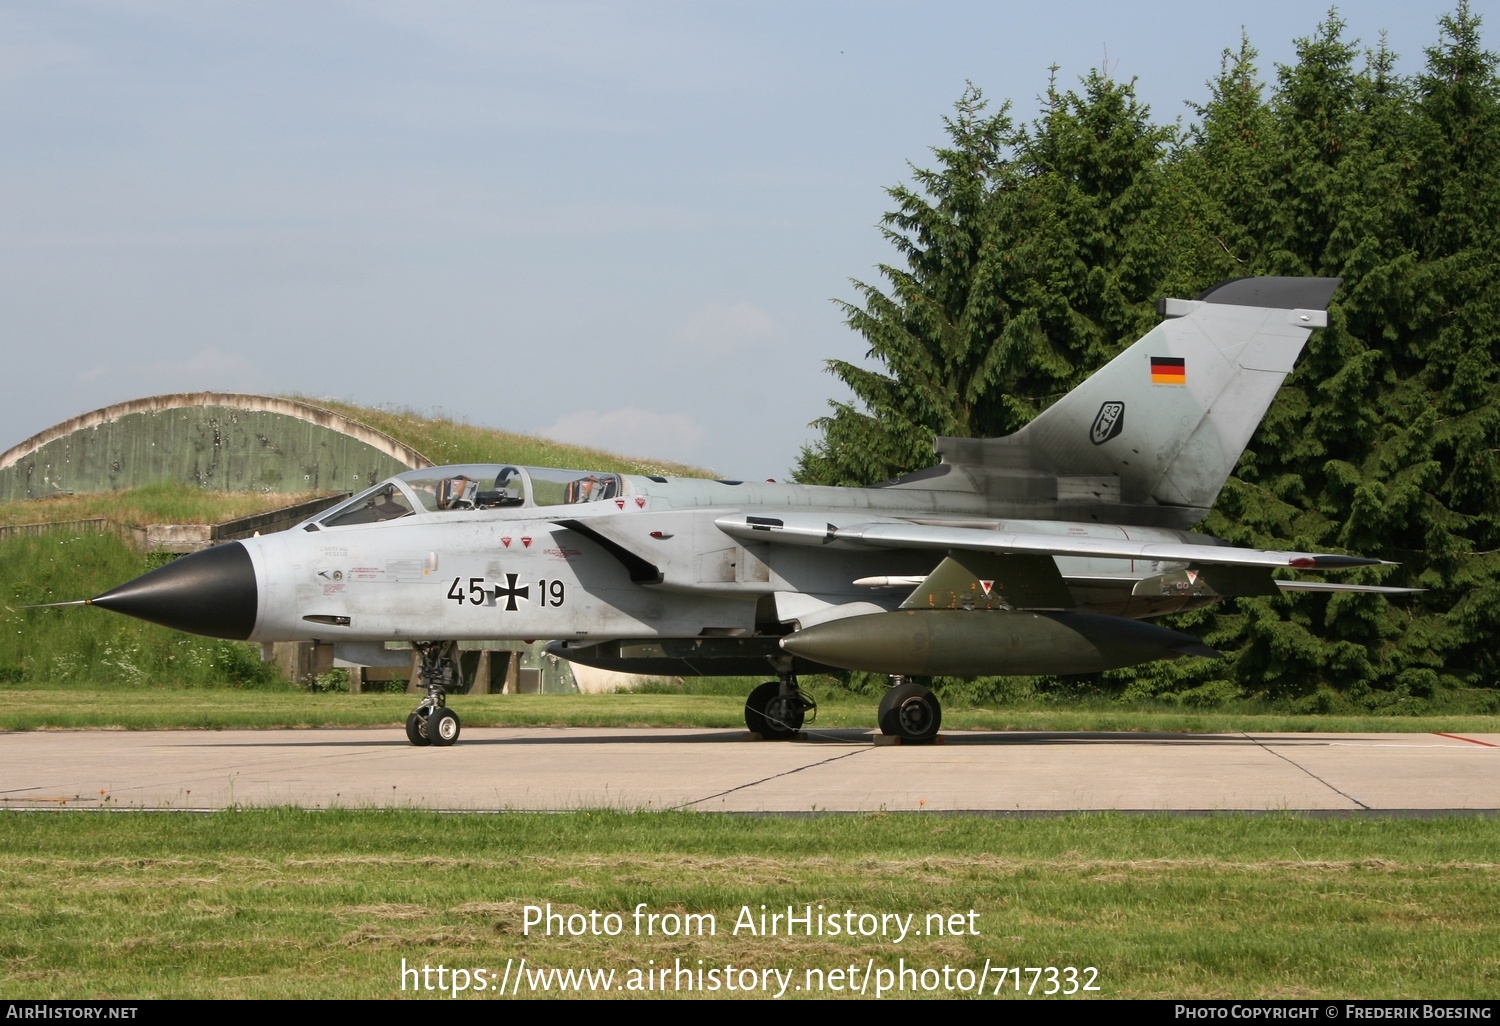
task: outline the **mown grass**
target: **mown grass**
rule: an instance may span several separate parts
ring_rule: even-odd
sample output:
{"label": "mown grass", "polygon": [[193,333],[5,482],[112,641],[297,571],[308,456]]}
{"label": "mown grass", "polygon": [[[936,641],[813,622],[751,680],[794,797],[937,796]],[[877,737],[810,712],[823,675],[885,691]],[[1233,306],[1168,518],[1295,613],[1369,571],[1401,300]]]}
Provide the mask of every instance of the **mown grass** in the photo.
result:
{"label": "mown grass", "polygon": [[133,489],[105,493],[61,495],[47,498],[0,503],[0,526],[61,522],[104,517],[122,525],[173,524],[213,524],[304,502],[328,493],[314,491],[294,493],[224,492],[207,491],[189,483],[162,482]]}
{"label": "mown grass", "polygon": [[[246,810],[205,815],[0,813],[0,998],[432,997],[402,987],[401,964],[493,969],[525,957],[532,968],[611,967],[622,982],[631,968],[671,965],[783,969],[803,984],[808,969],[917,967],[1095,966],[1102,997],[1490,998],[1500,983],[1500,867],[1495,860],[1500,824],[1492,818],[1314,821],[1293,816],[1184,818],[1093,815],[1014,821],[915,814],[789,819],[693,814],[440,815],[414,811]],[[919,929],[931,912],[964,917],[961,935],[906,937],[762,936],[732,931],[745,906],[757,918],[761,907],[913,915]],[[619,913],[625,928],[621,936],[551,936],[522,930],[526,905],[548,905],[558,914]],[[648,911],[713,914],[713,936],[635,936],[631,912],[644,901]]]}
{"label": "mown grass", "polygon": [[[0,730],[73,729],[256,729],[328,727],[400,727],[418,698],[398,693],[363,694],[315,693],[285,685],[248,689],[66,686],[41,689],[11,684],[0,688]],[[1330,733],[1500,733],[1500,718],[1467,716],[1440,717],[1346,716],[1114,707],[1037,706],[1015,708],[944,708],[944,732],[971,730],[1225,733],[1325,732]],[[518,695],[456,696],[449,700],[466,727],[657,727],[742,728],[746,687],[733,694]],[[832,686],[822,690],[818,715],[807,727],[876,729],[876,698],[842,693]]]}
{"label": "mown grass", "polygon": [[91,598],[160,564],[160,558],[136,553],[119,538],[105,534],[57,535],[12,538],[0,543],[0,683],[50,687],[84,683],[93,687],[286,687],[272,667],[261,662],[258,646],[188,635],[95,608],[27,609],[26,605]]}
{"label": "mown grass", "polygon": [[[346,695],[309,693],[301,689],[242,691],[221,691],[197,689],[101,690],[88,688],[36,690],[2,688],[5,709],[0,711],[0,730],[108,728],[133,729],[260,729],[326,727],[389,727],[399,730],[420,696],[401,694]],[[742,698],[684,696],[519,696],[458,696],[449,701],[467,727],[498,726],[581,726],[612,727],[671,726],[720,727],[743,726]]]}

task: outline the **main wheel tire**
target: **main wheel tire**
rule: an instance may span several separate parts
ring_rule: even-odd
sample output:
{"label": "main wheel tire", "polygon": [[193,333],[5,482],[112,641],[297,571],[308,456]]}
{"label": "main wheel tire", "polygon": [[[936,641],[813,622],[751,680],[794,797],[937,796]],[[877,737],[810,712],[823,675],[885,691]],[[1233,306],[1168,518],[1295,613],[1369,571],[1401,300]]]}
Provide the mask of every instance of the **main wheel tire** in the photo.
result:
{"label": "main wheel tire", "polygon": [[882,733],[914,741],[926,741],[937,735],[941,721],[941,704],[927,687],[907,682],[891,688],[879,704],[878,721]]}
{"label": "main wheel tire", "polygon": [[745,722],[749,731],[768,739],[786,739],[796,736],[803,724],[805,710],[800,700],[784,701],[781,695],[781,684],[775,680],[760,685],[752,691],[745,704]]}
{"label": "main wheel tire", "polygon": [[429,710],[424,708],[412,712],[408,717],[406,723],[406,734],[411,744],[417,746],[427,746],[432,743],[428,736],[427,731],[429,716]]}
{"label": "main wheel tire", "polygon": [[446,708],[439,708],[430,715],[427,722],[427,735],[434,746],[444,747],[453,745],[458,739],[461,728],[459,717],[453,710]]}

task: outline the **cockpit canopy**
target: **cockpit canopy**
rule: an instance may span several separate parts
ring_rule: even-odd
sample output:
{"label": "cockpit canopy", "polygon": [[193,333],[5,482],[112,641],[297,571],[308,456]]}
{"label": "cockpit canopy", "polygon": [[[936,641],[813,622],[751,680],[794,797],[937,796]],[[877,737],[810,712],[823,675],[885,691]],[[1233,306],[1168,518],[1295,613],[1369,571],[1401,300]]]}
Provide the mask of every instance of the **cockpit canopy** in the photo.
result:
{"label": "cockpit canopy", "polygon": [[330,528],[381,522],[419,513],[434,513],[512,507],[547,507],[611,499],[621,494],[623,483],[619,475],[611,473],[492,464],[474,464],[416,469],[388,479],[313,519],[308,525]]}

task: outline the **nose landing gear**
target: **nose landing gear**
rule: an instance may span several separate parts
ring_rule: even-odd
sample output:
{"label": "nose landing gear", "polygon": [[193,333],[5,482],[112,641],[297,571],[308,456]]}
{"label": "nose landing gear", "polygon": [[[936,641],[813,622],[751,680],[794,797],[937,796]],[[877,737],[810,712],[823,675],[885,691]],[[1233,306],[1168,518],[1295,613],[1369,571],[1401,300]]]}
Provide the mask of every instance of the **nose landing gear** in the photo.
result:
{"label": "nose landing gear", "polygon": [[409,741],[416,746],[451,746],[457,741],[462,726],[457,713],[445,707],[446,693],[451,690],[461,690],[463,682],[456,641],[413,643],[421,659],[419,675],[427,694],[406,720],[406,731]]}

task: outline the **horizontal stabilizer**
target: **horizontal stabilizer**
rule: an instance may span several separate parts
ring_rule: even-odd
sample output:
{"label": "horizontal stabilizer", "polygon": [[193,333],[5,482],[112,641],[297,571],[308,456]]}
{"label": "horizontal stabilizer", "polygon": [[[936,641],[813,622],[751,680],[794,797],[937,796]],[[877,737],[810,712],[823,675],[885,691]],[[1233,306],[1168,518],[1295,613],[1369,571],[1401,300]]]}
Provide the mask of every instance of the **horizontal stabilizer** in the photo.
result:
{"label": "horizontal stabilizer", "polygon": [[1314,581],[1278,580],[1274,582],[1280,591],[1335,592],[1349,592],[1387,594],[1415,594],[1423,592],[1427,589],[1404,587],[1338,583]]}

